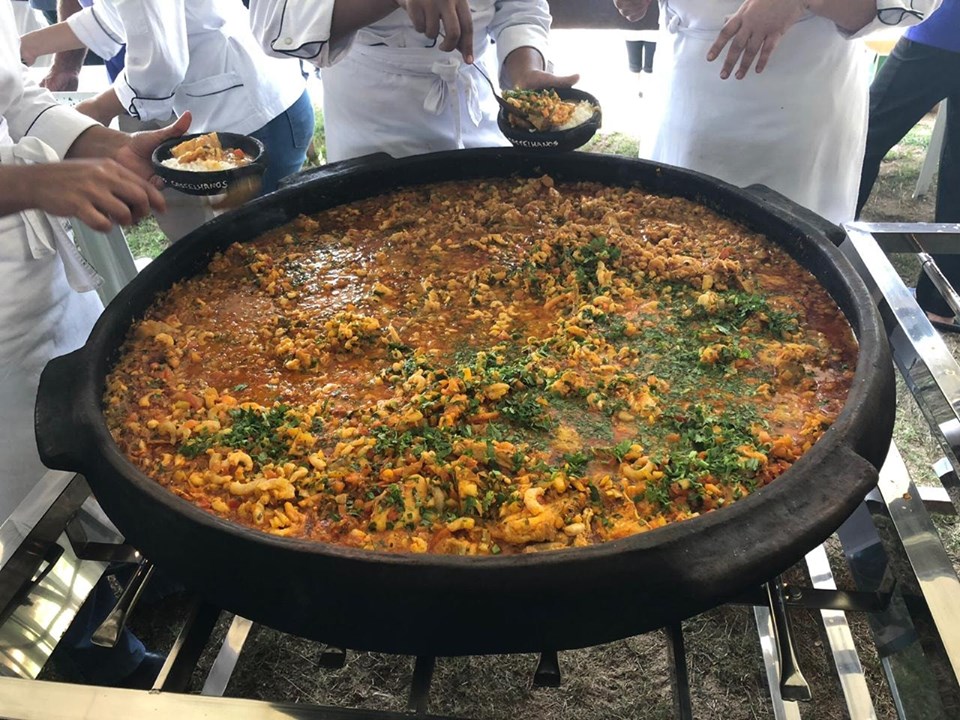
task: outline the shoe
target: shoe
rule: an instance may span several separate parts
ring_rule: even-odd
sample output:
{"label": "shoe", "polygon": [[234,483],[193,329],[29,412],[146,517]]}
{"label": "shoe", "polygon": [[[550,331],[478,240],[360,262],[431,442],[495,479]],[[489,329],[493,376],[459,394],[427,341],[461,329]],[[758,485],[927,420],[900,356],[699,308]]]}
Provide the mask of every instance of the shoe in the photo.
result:
{"label": "shoe", "polygon": [[933,327],[942,332],[955,333],[960,333],[960,323],[958,323],[957,318],[954,318],[952,322],[944,322],[937,320],[930,319],[928,316]]}
{"label": "shoe", "polygon": [[118,687],[133,689],[139,689],[148,690],[152,688],[153,684],[156,679],[166,660],[166,656],[161,654],[147,651],[142,660],[135,670],[128,676],[118,683]]}
{"label": "shoe", "polygon": [[[942,316],[936,315],[929,312],[925,311],[925,315],[933,327],[941,332],[956,333],[960,333],[960,321],[955,317],[951,319],[946,319]],[[916,300],[916,288],[908,288],[912,297]]]}

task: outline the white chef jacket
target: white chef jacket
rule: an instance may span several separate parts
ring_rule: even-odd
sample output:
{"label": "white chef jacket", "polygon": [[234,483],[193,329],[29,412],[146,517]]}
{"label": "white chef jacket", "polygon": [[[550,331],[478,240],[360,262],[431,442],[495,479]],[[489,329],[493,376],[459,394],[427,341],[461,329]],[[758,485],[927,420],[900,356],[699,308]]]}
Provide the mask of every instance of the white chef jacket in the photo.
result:
{"label": "white chef jacket", "polygon": [[[661,36],[657,58],[656,86],[641,138],[641,157],[699,171],[743,187],[760,182],[838,224],[854,217],[866,137],[869,77],[864,48],[824,18],[808,15],[786,32],[763,73],[750,72],[743,80],[719,78],[722,58],[709,64],[705,57],[727,18],[738,10],[743,0],[660,0]],[[879,0],[876,20],[855,35],[859,36],[883,26],[915,24],[939,5],[940,0]]]}
{"label": "white chef jacket", "polygon": [[[64,262],[76,270],[80,261],[73,250],[53,241],[61,231],[61,221],[34,211],[0,216],[0,418],[0,522],[4,521],[45,473],[36,449],[33,426],[34,405],[40,372],[49,359],[82,346],[102,307],[95,292],[78,292],[71,286]],[[51,94],[26,78],[26,72],[19,59],[19,41],[9,0],[0,0],[0,164],[62,158],[78,136],[97,122],[58,104]],[[80,286],[74,274],[73,286]]]}
{"label": "white chef jacket", "polygon": [[[475,69],[463,64],[460,54],[439,52],[435,43],[416,31],[406,12],[401,9],[335,43],[329,42],[334,0],[250,0],[250,18],[254,34],[269,55],[301,58],[323,68],[325,126],[328,160],[338,160],[383,150],[396,157],[440,150],[508,144],[496,126],[497,107],[489,87]],[[548,58],[549,6],[545,0],[471,0],[475,59],[496,82],[491,66],[494,53],[485,52],[495,43],[497,68],[515,48],[532,47]]]}
{"label": "white chef jacket", "polygon": [[256,131],[293,105],[303,93],[306,85],[297,63],[264,57],[244,19],[234,20],[236,0],[100,0],[66,20],[81,42],[103,58],[113,58],[127,44],[125,67],[112,86],[128,113],[141,120],[162,120],[189,110],[193,117],[191,132],[218,130],[246,134]]}

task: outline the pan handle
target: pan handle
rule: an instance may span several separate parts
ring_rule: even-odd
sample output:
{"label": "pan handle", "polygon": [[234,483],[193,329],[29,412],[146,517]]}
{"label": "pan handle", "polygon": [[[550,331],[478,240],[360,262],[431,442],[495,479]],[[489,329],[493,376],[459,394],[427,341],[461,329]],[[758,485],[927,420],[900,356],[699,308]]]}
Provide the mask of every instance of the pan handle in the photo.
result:
{"label": "pan handle", "polygon": [[88,361],[85,349],[81,348],[69,354],[55,358],[47,364],[41,374],[35,411],[35,431],[40,460],[50,469],[84,471],[84,458],[90,451],[89,428],[82,411],[84,399],[82,395],[85,383],[82,370]]}

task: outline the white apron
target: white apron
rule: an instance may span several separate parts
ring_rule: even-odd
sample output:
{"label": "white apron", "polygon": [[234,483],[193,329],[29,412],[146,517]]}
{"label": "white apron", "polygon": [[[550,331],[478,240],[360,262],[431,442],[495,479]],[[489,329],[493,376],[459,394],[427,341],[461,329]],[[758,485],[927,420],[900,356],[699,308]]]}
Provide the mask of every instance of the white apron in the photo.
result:
{"label": "white apron", "polygon": [[[497,106],[489,86],[476,69],[462,63],[458,52],[444,53],[435,48],[396,48],[355,44],[343,60],[322,71],[327,156],[331,162],[378,152],[398,157],[469,147],[503,146],[508,144],[496,124]],[[479,54],[477,61],[491,78],[495,78],[484,59],[493,53]]]}
{"label": "white apron", "polygon": [[[102,308],[96,292],[78,292],[75,288],[89,290],[96,286],[97,278],[72,246],[60,221],[35,212],[0,217],[0,418],[0,522],[6,519],[46,471],[39,459],[34,432],[34,408],[40,372],[50,359],[73,350],[84,343]],[[0,150],[6,162],[21,162],[23,156],[34,157],[46,147],[35,138],[25,138],[18,147],[13,145],[4,120],[0,117]]]}
{"label": "white apron", "polygon": [[649,117],[659,125],[644,129],[640,156],[702,172],[741,186],[762,183],[834,222],[853,220],[865,145],[868,104],[868,77],[863,48],[841,36],[832,22],[811,15],[793,26],[780,41],[763,73],[758,75],[753,68],[745,79],[719,79],[724,54],[711,64],[705,59],[725,20],[742,4],[741,0],[661,0],[662,41],[657,56],[658,86],[653,98],[663,112],[653,111]]}

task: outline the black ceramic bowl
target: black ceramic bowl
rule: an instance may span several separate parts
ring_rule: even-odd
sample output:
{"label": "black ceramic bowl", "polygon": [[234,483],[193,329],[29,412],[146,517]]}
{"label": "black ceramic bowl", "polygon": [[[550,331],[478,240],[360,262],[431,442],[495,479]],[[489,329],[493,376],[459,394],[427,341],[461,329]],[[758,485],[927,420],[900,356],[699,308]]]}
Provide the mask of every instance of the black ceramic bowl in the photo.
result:
{"label": "black ceramic bowl", "polygon": [[596,109],[592,118],[582,124],[567,130],[547,132],[518,128],[510,124],[505,110],[501,107],[498,117],[498,126],[506,138],[515,146],[529,149],[551,151],[572,151],[587,143],[601,126],[602,114],[598,100],[589,93],[573,88],[547,88],[554,90],[562,100],[579,102],[584,100],[590,102]]}
{"label": "black ceramic bowl", "polygon": [[263,144],[254,137],[228,132],[217,132],[223,147],[229,149],[240,149],[251,159],[250,163],[241,167],[209,172],[175,169],[162,165],[163,161],[172,158],[171,149],[183,142],[207,133],[197,133],[185,135],[165,141],[156,147],[152,155],[152,162],[156,174],[163,179],[166,185],[186,194],[204,196],[221,194],[225,192],[228,186],[240,178],[251,176],[262,175],[266,166],[266,152]]}

